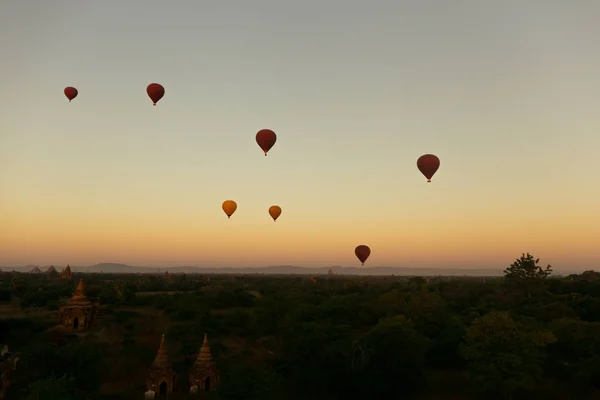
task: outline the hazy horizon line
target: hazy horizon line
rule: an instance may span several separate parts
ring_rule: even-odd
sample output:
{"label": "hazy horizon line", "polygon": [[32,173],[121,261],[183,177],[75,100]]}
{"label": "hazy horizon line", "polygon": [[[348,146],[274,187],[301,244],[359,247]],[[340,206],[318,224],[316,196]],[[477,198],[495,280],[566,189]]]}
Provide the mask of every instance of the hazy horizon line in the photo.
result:
{"label": "hazy horizon line", "polygon": [[308,266],[289,264],[281,264],[257,266],[216,266],[188,265],[183,264],[173,265],[165,265],[159,266],[151,265],[131,264],[115,262],[101,262],[97,263],[84,265],[71,264],[56,264],[52,263],[36,264],[31,263],[18,265],[4,266],[0,266],[0,268],[19,267],[17,268],[28,267],[48,267],[52,266],[59,267],[65,267],[68,265],[71,267],[86,268],[102,265],[126,266],[130,267],[162,269],[167,268],[212,268],[216,269],[237,268],[243,269],[260,268],[295,267],[296,268],[357,268],[361,269],[378,268],[396,268],[419,269],[482,269],[489,270],[504,269],[505,267],[500,268],[494,267],[478,267],[474,266],[456,267],[451,267],[417,266],[419,267],[398,265],[356,266],[330,265],[312,266]]}
{"label": "hazy horizon line", "polygon": [[[459,267],[427,266],[387,266],[383,265],[373,266],[350,266],[336,265],[306,266],[289,264],[277,265],[249,266],[209,266],[187,265],[172,265],[166,266],[136,265],[123,263],[109,262],[102,262],[88,265],[54,264],[27,264],[8,266],[0,266],[0,269],[19,268],[32,268],[39,267],[47,268],[51,266],[64,268],[68,265],[72,268],[88,268],[106,265],[109,266],[116,266],[154,269],[158,270],[163,269],[190,268],[227,270],[228,269],[257,269],[280,268],[320,269],[324,268],[335,269],[337,268],[363,270],[384,269],[430,270],[446,270],[449,272],[467,270],[492,271],[502,273],[506,267],[486,267],[468,266]],[[594,271],[594,268],[580,268],[570,269],[555,269],[553,274],[566,273],[580,273],[590,270]]]}

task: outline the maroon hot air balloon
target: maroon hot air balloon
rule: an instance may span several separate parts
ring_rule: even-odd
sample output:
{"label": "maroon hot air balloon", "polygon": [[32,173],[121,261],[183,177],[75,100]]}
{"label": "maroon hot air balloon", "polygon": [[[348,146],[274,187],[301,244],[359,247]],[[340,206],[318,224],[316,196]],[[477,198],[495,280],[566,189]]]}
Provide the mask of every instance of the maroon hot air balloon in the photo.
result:
{"label": "maroon hot air balloon", "polygon": [[431,179],[436,172],[440,166],[440,161],[438,157],[432,154],[426,154],[422,156],[417,160],[417,166],[421,173],[427,178],[427,182],[431,182]]}
{"label": "maroon hot air balloon", "polygon": [[277,138],[275,132],[269,129],[261,129],[256,135],[256,141],[267,157],[267,152],[273,147],[276,142]]}
{"label": "maroon hot air balloon", "polygon": [[355,255],[361,262],[363,266],[364,264],[369,257],[371,252],[370,248],[368,246],[364,245],[360,245],[355,248]]}
{"label": "maroon hot air balloon", "polygon": [[163,86],[157,83],[152,83],[147,86],[147,93],[150,98],[152,101],[154,106],[156,106],[156,103],[164,96],[165,92],[165,90]]}
{"label": "maroon hot air balloon", "polygon": [[76,98],[78,94],[78,90],[76,88],[72,87],[66,87],[64,90],[64,94],[68,99],[70,103],[74,98]]}

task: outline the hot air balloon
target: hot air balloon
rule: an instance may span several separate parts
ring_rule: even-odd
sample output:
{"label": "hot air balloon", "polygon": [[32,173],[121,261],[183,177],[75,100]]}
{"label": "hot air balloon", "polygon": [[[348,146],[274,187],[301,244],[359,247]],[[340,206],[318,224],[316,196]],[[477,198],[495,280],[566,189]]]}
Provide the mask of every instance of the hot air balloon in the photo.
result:
{"label": "hot air balloon", "polygon": [[157,83],[152,83],[148,85],[146,90],[148,95],[152,101],[154,106],[156,106],[156,103],[164,96],[165,92],[165,90],[163,86]]}
{"label": "hot air balloon", "polygon": [[68,99],[70,103],[74,98],[76,98],[78,94],[78,90],[76,88],[72,87],[66,87],[64,90],[64,94]]}
{"label": "hot air balloon", "polygon": [[282,211],[281,207],[277,206],[278,205],[274,205],[269,208],[269,213],[272,218],[273,218],[274,222],[276,222],[277,218],[281,215]]}
{"label": "hot air balloon", "polygon": [[223,202],[222,207],[222,208],[226,215],[230,218],[236,210],[237,209],[237,205],[235,201],[231,200],[227,200]]}
{"label": "hot air balloon", "polygon": [[264,151],[265,157],[268,151],[273,147],[276,142],[277,138],[275,132],[269,129],[263,129],[256,133],[256,141],[260,147]]}
{"label": "hot air balloon", "polygon": [[355,255],[361,262],[363,266],[364,264],[369,257],[371,252],[370,248],[368,246],[364,245],[360,245],[355,248]]}
{"label": "hot air balloon", "polygon": [[431,182],[431,179],[438,169],[440,165],[440,161],[438,157],[432,154],[426,154],[422,156],[417,160],[417,166],[421,173],[427,178],[427,182]]}

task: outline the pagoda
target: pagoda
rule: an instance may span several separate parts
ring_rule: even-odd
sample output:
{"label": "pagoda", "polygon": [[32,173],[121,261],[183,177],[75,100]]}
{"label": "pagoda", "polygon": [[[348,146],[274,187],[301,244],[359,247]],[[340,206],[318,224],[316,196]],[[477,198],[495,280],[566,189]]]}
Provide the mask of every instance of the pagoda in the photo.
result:
{"label": "pagoda", "polygon": [[83,279],[81,279],[72,298],[69,301],[67,305],[60,307],[58,312],[59,318],[59,324],[68,329],[79,330],[85,330],[91,328],[95,325],[98,308],[96,304],[94,304],[85,296],[84,291]]}
{"label": "pagoda", "polygon": [[48,279],[53,280],[61,279],[60,278],[60,274],[56,271],[55,267],[51,265],[45,272],[46,275],[48,275]]}
{"label": "pagoda", "polygon": [[67,265],[65,269],[62,271],[60,275],[61,279],[67,279],[69,280],[73,278],[72,273],[70,266],[71,265]]}
{"label": "pagoda", "polygon": [[190,393],[195,394],[201,391],[206,391],[215,390],[220,377],[216,364],[212,359],[211,350],[208,343],[207,335],[205,334],[203,343],[197,358],[189,373]]}
{"label": "pagoda", "polygon": [[165,345],[165,337],[163,333],[157,354],[150,368],[146,382],[148,391],[154,392],[160,395],[165,395],[173,393],[176,379],[176,375],[171,364],[167,349]]}

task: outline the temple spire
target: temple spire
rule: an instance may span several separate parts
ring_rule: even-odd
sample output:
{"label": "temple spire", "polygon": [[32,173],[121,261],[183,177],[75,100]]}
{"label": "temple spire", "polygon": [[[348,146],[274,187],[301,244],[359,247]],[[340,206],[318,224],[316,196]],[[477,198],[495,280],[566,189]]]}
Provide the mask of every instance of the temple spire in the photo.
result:
{"label": "temple spire", "polygon": [[84,294],[83,278],[81,278],[79,282],[75,292],[75,296],[83,296]]}
{"label": "temple spire", "polygon": [[168,364],[169,364],[169,361],[168,352],[166,348],[165,341],[165,336],[163,333],[157,354],[154,361],[151,365],[158,366]]}
{"label": "temple spire", "polygon": [[208,343],[207,334],[205,334],[202,347],[201,346],[200,352],[196,361],[196,363],[210,363],[212,360],[212,356],[210,347]]}
{"label": "temple spire", "polygon": [[84,288],[83,281],[82,277],[79,282],[75,292],[71,300],[70,299],[70,303],[74,303],[88,302],[88,300],[84,293]]}

